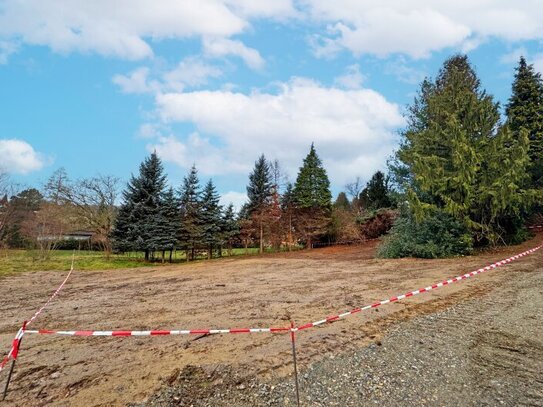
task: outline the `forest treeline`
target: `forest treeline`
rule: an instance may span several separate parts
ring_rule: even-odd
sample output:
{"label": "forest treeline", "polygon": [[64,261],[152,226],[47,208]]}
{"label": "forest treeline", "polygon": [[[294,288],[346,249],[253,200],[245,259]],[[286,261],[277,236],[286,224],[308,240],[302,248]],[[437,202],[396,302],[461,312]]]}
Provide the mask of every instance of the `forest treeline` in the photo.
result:
{"label": "forest treeline", "polygon": [[477,247],[516,243],[528,238],[527,223],[542,223],[543,171],[543,82],[539,73],[522,58],[516,68],[511,95],[504,110],[484,88],[466,55],[456,55],[446,60],[435,79],[424,79],[406,114],[407,125],[400,133],[400,146],[388,163],[388,173],[379,171],[365,184],[358,178],[346,186],[333,202],[328,176],[313,144],[310,148],[293,183],[287,181],[278,161],[259,156],[247,181],[247,201],[237,213],[232,205],[222,207],[213,180],[201,184],[196,166],[192,167],[179,186],[170,186],[159,157],[154,152],[141,163],[138,173],[133,175],[119,198],[120,182],[116,177],[102,176],[72,181],[62,168],[55,172],[41,190],[33,188],[17,191],[6,175],[0,175],[0,244],[4,247],[39,247],[43,253],[67,245],[66,234],[75,230],[92,231],[94,247],[110,252],[142,252],[147,260],[171,260],[172,251],[183,250],[188,261],[204,256],[210,259],[236,247],[283,250],[326,244],[356,242],[388,234],[379,248],[382,257],[437,257],[467,254]]}

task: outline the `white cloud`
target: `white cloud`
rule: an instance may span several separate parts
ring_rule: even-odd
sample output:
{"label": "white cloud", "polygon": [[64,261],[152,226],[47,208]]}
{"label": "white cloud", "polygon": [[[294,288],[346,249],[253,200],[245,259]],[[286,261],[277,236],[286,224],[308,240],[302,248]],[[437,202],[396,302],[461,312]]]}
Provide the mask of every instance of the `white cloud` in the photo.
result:
{"label": "white cloud", "polygon": [[240,57],[251,69],[260,69],[264,66],[265,62],[257,50],[246,46],[240,41],[223,38],[207,38],[203,40],[204,51],[206,55],[216,57],[225,57],[231,55]]}
{"label": "white cloud", "polygon": [[526,48],[524,47],[519,47],[504,55],[500,58],[500,62],[504,64],[516,64],[518,63],[521,56],[527,57],[528,56],[528,52]]}
{"label": "white cloud", "polygon": [[171,90],[179,91],[184,90],[185,86],[196,87],[204,85],[208,83],[208,79],[220,77],[223,73],[222,70],[215,66],[209,64],[196,57],[189,57],[179,63],[177,67],[163,75],[163,80],[167,88]]}
{"label": "white cloud", "polygon": [[152,56],[153,52],[149,40],[155,40],[209,36],[214,37],[229,37],[243,32],[250,27],[250,18],[261,18],[284,19],[295,13],[290,0],[284,0],[271,2],[240,0],[203,0],[196,2],[189,0],[117,0],[113,3],[108,0],[62,0],[51,2],[40,0],[3,2],[0,14],[0,38],[9,39],[16,38],[26,44],[47,46],[56,52],[65,53],[76,51],[97,53],[106,56],[112,56],[129,59],[139,59]]}
{"label": "white cloud", "polygon": [[150,68],[146,67],[142,67],[138,68],[126,75],[118,74],[112,78],[112,82],[119,86],[123,93],[154,93],[172,91],[182,91],[186,88],[195,88],[207,84],[209,79],[220,77],[224,72],[218,67],[207,63],[200,58],[195,56],[189,56],[181,61],[174,69],[155,75],[157,79],[151,79],[152,73]]}
{"label": "white cloud", "polygon": [[302,4],[312,20],[325,25],[328,32],[323,33],[315,49],[316,56],[332,55],[340,50],[345,49],[357,55],[365,53],[382,56],[398,53],[417,58],[427,57],[431,52],[453,47],[467,51],[475,48],[492,37],[508,42],[543,39],[543,9],[539,0],[527,0],[520,2],[512,2],[508,0],[467,0],[432,2],[421,0],[406,0],[402,1],[388,0],[375,1],[369,0],[302,0]]}
{"label": "white cloud", "polygon": [[[254,91],[248,95],[229,91],[201,91],[161,94],[156,96],[158,114],[166,122],[187,122],[195,125],[199,133],[186,140],[181,140],[172,136],[160,139],[153,146],[165,158],[186,168],[196,161],[199,168],[211,175],[233,173],[248,174],[257,156],[263,152],[270,158],[278,158],[289,173],[294,177],[311,143],[315,142],[334,183],[341,185],[356,175],[369,176],[376,168],[380,168],[395,144],[394,130],[405,123],[397,105],[389,102],[380,94],[369,89],[347,90],[325,87],[313,81],[299,78],[280,85],[277,93],[266,93]],[[213,135],[216,139],[212,145],[198,134]],[[199,162],[207,159],[204,165]]]}
{"label": "white cloud", "polygon": [[24,141],[15,139],[0,139],[0,169],[12,173],[26,174],[40,169],[45,165],[47,160],[43,156],[43,155],[35,151],[31,145]]}
{"label": "white cloud", "polygon": [[4,41],[0,40],[0,65],[6,64],[10,55],[18,51],[18,47],[14,42],[8,41]]}
{"label": "white cloud", "polygon": [[123,75],[119,74],[114,76],[112,80],[114,83],[120,87],[123,93],[145,93],[157,91],[158,84],[156,82],[152,83],[148,83],[149,68],[145,67],[141,67],[136,69],[127,75]]}
{"label": "white cloud", "polygon": [[227,207],[231,202],[234,206],[234,208],[238,213],[241,208],[247,201],[247,194],[245,193],[233,191],[228,191],[220,196],[220,203],[223,207]]}
{"label": "white cloud", "polygon": [[365,79],[360,70],[360,66],[358,64],[354,64],[347,67],[344,74],[334,79],[334,83],[337,85],[346,89],[358,89],[362,87],[362,84]]}
{"label": "white cloud", "polygon": [[534,56],[532,59],[532,62],[535,70],[543,75],[543,53],[540,53],[535,55]]}
{"label": "white cloud", "polygon": [[403,82],[410,84],[420,84],[424,78],[428,75],[422,70],[409,65],[405,57],[400,56],[397,58],[389,62],[385,65],[385,73],[390,75],[394,75],[397,79]]}

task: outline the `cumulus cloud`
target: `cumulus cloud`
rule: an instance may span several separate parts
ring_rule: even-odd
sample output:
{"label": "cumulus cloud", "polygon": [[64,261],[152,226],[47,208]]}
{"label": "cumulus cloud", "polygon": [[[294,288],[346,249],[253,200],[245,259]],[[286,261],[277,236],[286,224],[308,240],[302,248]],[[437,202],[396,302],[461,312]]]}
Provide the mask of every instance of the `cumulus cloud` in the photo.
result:
{"label": "cumulus cloud", "polygon": [[[308,79],[297,78],[280,84],[277,92],[267,93],[256,90],[249,94],[239,93],[224,90],[158,94],[156,98],[157,112],[165,123],[192,123],[199,131],[186,139],[172,136],[160,138],[148,148],[156,149],[167,160],[172,161],[183,167],[189,167],[195,160],[201,170],[211,175],[231,173],[245,174],[249,172],[257,156],[263,152],[270,158],[278,158],[290,174],[294,176],[311,143],[315,142],[334,183],[341,185],[356,175],[368,176],[381,165],[391,152],[395,141],[394,130],[404,123],[397,105],[389,102],[377,92],[367,89],[348,90],[324,86]],[[200,134],[214,136],[214,144]]]}
{"label": "cumulus cloud", "polygon": [[[150,68],[146,67],[140,67],[125,75],[117,74],[112,78],[112,82],[119,86],[120,90],[124,93],[154,93],[172,91],[182,91],[188,88],[195,88],[207,84],[210,79],[222,76],[223,72],[219,67],[210,64],[195,56],[189,56],[178,63],[178,65],[172,69],[161,73],[152,73]],[[151,77],[156,75],[156,79]]]}
{"label": "cumulus cloud", "polygon": [[337,85],[346,89],[358,89],[362,87],[362,84],[365,79],[360,70],[360,66],[357,64],[347,66],[344,74],[334,79],[334,83]]}
{"label": "cumulus cloud", "polygon": [[46,160],[43,155],[35,151],[33,147],[28,143],[24,141],[15,139],[0,139],[0,169],[9,173],[13,173],[26,174],[40,169],[46,164]]}
{"label": "cumulus cloud", "polygon": [[57,52],[65,53],[74,51],[95,53],[129,59],[139,59],[152,56],[153,52],[148,39],[159,40],[169,38],[183,38],[204,36],[227,37],[241,33],[250,26],[250,18],[262,18],[283,19],[293,14],[294,9],[290,0],[285,0],[270,2],[259,2],[243,0],[206,0],[195,3],[190,0],[116,0],[114,7],[109,0],[64,0],[53,3],[40,0],[4,2],[0,16],[0,37],[19,39],[26,44],[47,46]]}
{"label": "cumulus cloud", "polygon": [[417,58],[427,57],[431,52],[453,47],[467,51],[477,47],[489,38],[496,38],[509,42],[524,40],[543,40],[543,8],[538,0],[530,0],[513,3],[507,0],[496,0],[491,2],[483,0],[462,0],[451,2],[431,2],[420,0],[384,0],[377,2],[369,0],[338,0],[333,2],[326,0],[303,0],[302,4],[312,20],[324,24],[328,31],[314,37],[315,52],[319,56],[328,56],[345,49],[357,55],[365,53],[382,56],[398,53]]}
{"label": "cumulus cloud", "polygon": [[264,66],[265,62],[257,50],[246,46],[240,41],[223,38],[214,38],[212,39],[208,38],[203,40],[204,51],[206,55],[216,57],[224,57],[232,55],[239,57],[252,69],[260,69]]}
{"label": "cumulus cloud", "polygon": [[233,191],[228,191],[228,192],[221,194],[220,200],[220,204],[226,208],[231,202],[233,204],[235,211],[239,211],[243,205],[247,202],[248,198],[246,193],[239,192]]}

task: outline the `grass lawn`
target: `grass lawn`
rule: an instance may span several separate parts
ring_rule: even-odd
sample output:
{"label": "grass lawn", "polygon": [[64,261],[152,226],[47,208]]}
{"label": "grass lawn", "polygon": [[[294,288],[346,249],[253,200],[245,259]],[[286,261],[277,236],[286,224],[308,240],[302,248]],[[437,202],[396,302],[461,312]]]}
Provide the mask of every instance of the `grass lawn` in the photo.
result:
{"label": "grass lawn", "polygon": [[[0,250],[0,278],[15,273],[29,271],[48,271],[53,270],[64,271],[70,269],[72,258],[72,251],[68,250],[57,250],[51,252],[48,259],[40,259],[40,253],[36,250]],[[103,252],[89,251],[75,251],[75,263],[74,268],[78,270],[92,270],[158,266],[162,265],[161,261],[153,262],[144,262],[143,253],[113,254],[107,259]],[[182,251],[176,251],[174,257],[174,263],[182,263],[185,259],[185,253]],[[233,249],[232,256],[245,255],[245,249]],[[248,248],[248,254],[258,254],[258,248]],[[223,250],[223,256],[228,256],[227,250]],[[168,265],[167,261],[164,265]]]}

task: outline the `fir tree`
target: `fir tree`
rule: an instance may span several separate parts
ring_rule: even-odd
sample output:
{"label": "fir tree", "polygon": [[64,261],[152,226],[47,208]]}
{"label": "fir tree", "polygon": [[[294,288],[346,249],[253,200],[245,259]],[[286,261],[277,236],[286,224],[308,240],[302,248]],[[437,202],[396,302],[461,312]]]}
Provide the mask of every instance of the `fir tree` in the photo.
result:
{"label": "fir tree", "polygon": [[363,208],[369,210],[376,210],[382,208],[389,208],[392,204],[389,195],[388,179],[381,171],[377,171],[372,177],[360,195],[360,201]]}
{"label": "fir tree", "polygon": [[508,119],[509,125],[515,137],[519,138],[521,129],[525,129],[528,133],[529,143],[529,155],[531,162],[529,167],[530,173],[530,180],[533,185],[540,188],[543,187],[543,81],[540,73],[535,71],[533,65],[527,64],[525,58],[521,57],[518,65],[512,87],[512,94],[506,107],[506,112]]}
{"label": "fir tree", "polygon": [[162,164],[155,152],[140,165],[138,177],[132,176],[123,195],[124,201],[120,208],[118,217],[112,233],[115,247],[119,250],[131,250],[144,251],[146,261],[155,249],[153,239],[159,232],[158,222],[162,197],[164,193],[166,181]]}
{"label": "fir tree", "polygon": [[334,203],[334,208],[343,210],[347,210],[351,209],[351,205],[348,199],[346,194],[342,190],[338,195],[335,202]]}
{"label": "fir tree", "polygon": [[221,214],[222,208],[219,204],[219,196],[211,179],[210,178],[204,189],[202,196],[201,208],[202,242],[207,247],[208,253],[208,259],[212,259],[213,248],[221,242],[220,236],[221,226]]}
{"label": "fir tree", "polygon": [[182,187],[180,193],[180,208],[181,226],[179,230],[179,239],[181,246],[186,250],[186,260],[188,261],[194,258],[196,248],[201,244],[203,231],[202,226],[201,201],[201,194],[197,172],[195,165],[193,165],[188,175],[184,178]]}
{"label": "fir tree", "polygon": [[328,177],[320,159],[317,154],[312,143],[309,153],[303,161],[303,164],[299,171],[293,191],[293,196],[296,209],[296,221],[297,229],[304,237],[308,248],[312,248],[312,242],[315,237],[324,233],[330,220],[331,199],[330,184]]}
{"label": "fir tree", "polygon": [[236,215],[233,204],[231,202],[223,212],[222,217],[220,236],[221,238],[221,244],[226,244],[229,256],[233,255],[232,254],[232,248],[234,240],[239,234],[239,224],[236,219]]}
{"label": "fir tree", "polygon": [[297,208],[306,209],[314,208],[323,209],[329,209],[331,205],[331,200],[330,183],[328,177],[320,159],[317,154],[312,142],[310,151],[304,160],[302,166],[299,171],[293,192]]}
{"label": "fir tree", "polygon": [[270,207],[272,201],[273,189],[272,176],[270,166],[263,153],[255,163],[255,167],[249,177],[249,182],[247,189],[248,202],[245,209],[248,215],[253,222],[253,229],[258,229],[259,249],[260,253],[263,253],[264,243],[264,226],[269,217]]}
{"label": "fir tree", "polygon": [[175,196],[173,189],[169,188],[164,194],[161,203],[156,221],[157,230],[151,241],[154,250],[162,252],[162,263],[165,259],[165,251],[169,251],[169,261],[172,262],[172,255],[177,243],[177,238],[179,226],[179,203]]}

